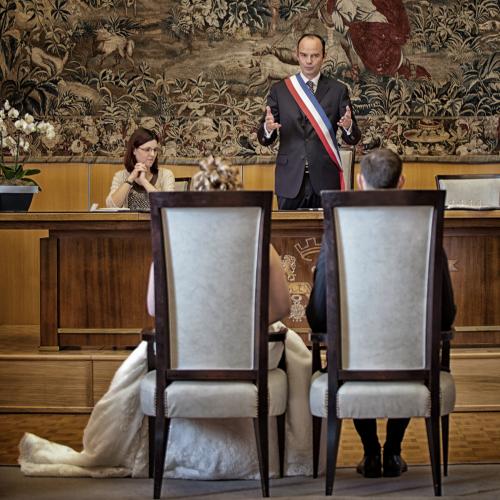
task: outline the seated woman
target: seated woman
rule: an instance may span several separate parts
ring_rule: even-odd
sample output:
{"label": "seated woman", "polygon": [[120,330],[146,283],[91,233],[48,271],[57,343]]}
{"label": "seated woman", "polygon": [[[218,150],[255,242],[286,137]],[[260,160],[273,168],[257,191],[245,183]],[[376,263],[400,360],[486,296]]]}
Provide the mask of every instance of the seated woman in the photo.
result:
{"label": "seated woman", "polygon": [[[146,342],[141,342],[117,370],[107,392],[94,407],[83,436],[83,450],[79,452],[28,433],[24,435],[19,445],[20,455],[18,461],[24,474],[43,476],[81,476],[102,477],[123,476],[146,477],[148,473],[148,426],[140,407],[139,394],[140,383],[147,370]],[[255,479],[260,476],[251,419],[173,419],[170,427],[165,474],[169,477],[192,479]],[[301,339],[293,330],[288,330],[285,345],[288,391],[286,422],[285,475],[307,475],[312,473],[311,418],[308,399],[311,370],[311,354]],[[223,190],[240,188],[238,171],[211,157],[200,163],[201,171],[193,177],[193,190],[219,189]],[[271,246],[269,310],[270,321],[287,316],[290,306],[287,285],[281,267],[280,258]],[[269,366],[277,366],[282,350],[282,343],[271,343],[269,354]],[[276,476],[279,468],[277,447],[270,445],[270,474]],[[148,292],[148,310],[154,315],[154,288],[151,277]],[[275,419],[271,419],[269,443],[276,443],[274,432]],[[284,325],[278,321],[269,328],[277,330]]]}
{"label": "seated woman", "polygon": [[106,199],[106,206],[116,208],[128,208],[132,210],[150,210],[148,193],[155,191],[173,191],[175,186],[175,179],[173,173],[166,168],[158,169],[158,159],[159,143],[157,135],[153,131],[143,128],[139,128],[132,135],[128,141],[124,158],[124,164],[125,168],[119,171],[114,175],[109,195]]}

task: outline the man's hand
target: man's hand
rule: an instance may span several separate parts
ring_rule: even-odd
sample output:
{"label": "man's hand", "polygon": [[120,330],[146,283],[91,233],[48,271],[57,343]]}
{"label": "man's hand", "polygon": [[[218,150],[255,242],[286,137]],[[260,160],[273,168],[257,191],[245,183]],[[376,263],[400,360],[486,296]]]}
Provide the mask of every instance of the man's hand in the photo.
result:
{"label": "man's hand", "polygon": [[347,131],[351,129],[352,123],[351,109],[347,105],[345,113],[341,118],[337,124]]}
{"label": "man's hand", "polygon": [[266,127],[267,132],[271,133],[275,130],[280,128],[282,124],[275,122],[274,117],[269,106],[266,106],[265,129]]}

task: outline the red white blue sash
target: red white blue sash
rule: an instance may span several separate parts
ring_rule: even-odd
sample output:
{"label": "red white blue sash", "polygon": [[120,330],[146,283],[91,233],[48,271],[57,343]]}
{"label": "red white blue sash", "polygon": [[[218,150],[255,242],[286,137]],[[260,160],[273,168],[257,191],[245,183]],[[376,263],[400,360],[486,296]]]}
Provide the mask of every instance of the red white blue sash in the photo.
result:
{"label": "red white blue sash", "polygon": [[329,119],[312,91],[306,84],[299,73],[284,80],[289,91],[301,110],[309,120],[321,141],[331,159],[339,171],[341,191],[345,189],[344,179],[339,151],[333,127]]}

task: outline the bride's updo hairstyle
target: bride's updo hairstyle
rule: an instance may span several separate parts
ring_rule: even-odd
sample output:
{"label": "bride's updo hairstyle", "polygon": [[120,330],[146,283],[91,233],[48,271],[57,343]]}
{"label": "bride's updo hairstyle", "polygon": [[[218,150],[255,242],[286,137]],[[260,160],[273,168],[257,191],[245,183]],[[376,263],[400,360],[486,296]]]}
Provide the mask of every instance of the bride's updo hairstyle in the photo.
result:
{"label": "bride's updo hairstyle", "polygon": [[191,184],[191,191],[236,190],[243,188],[239,176],[239,168],[227,165],[219,158],[214,158],[211,154],[208,158],[204,159],[199,162],[200,170],[192,177]]}

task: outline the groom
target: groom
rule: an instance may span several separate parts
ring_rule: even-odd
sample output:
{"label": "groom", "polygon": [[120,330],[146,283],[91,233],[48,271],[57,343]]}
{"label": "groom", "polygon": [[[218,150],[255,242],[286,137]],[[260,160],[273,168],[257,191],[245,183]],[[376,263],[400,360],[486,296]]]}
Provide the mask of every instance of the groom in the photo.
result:
{"label": "groom", "polygon": [[[354,425],[361,439],[365,455],[357,467],[357,472],[367,478],[386,477],[397,477],[407,470],[407,465],[401,454],[401,444],[410,418],[389,418],[387,422],[386,439],[383,449],[383,475],[382,471],[381,446],[378,439],[376,419],[353,419]],[[405,179],[402,173],[402,162],[398,155],[387,149],[378,149],[363,157],[360,164],[361,170],[357,177],[357,182],[360,190],[385,189],[402,189]],[[306,313],[312,332],[326,332],[326,256],[322,246],[315,271],[314,283]],[[453,292],[446,257],[443,250],[444,261],[443,267],[442,310],[441,327],[442,331],[451,330],[456,311],[453,296]]]}

